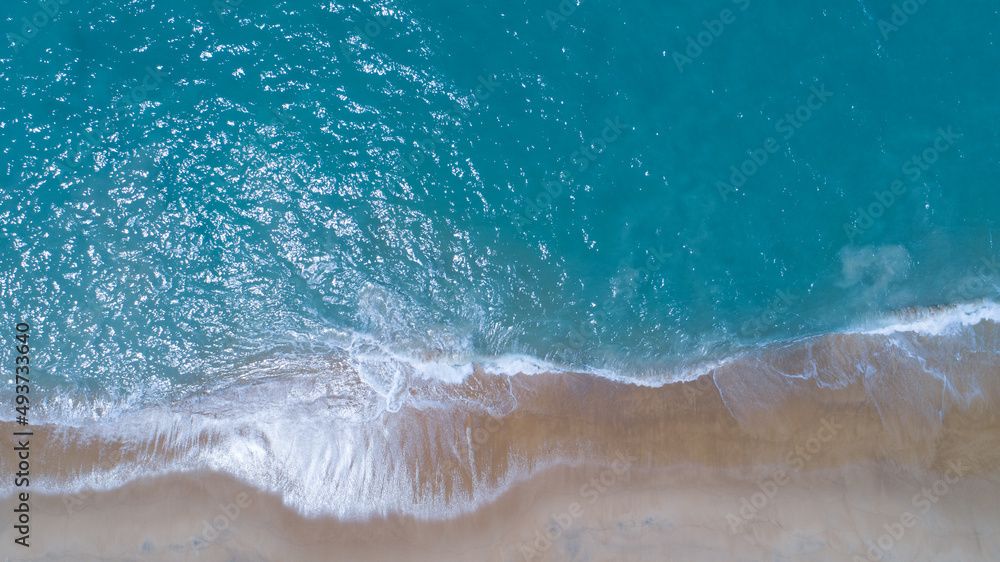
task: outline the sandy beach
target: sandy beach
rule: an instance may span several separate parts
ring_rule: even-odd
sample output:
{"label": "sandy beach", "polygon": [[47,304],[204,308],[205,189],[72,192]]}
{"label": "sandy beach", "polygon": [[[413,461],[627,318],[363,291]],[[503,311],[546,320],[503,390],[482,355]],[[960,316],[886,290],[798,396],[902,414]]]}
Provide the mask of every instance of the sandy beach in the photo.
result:
{"label": "sandy beach", "polygon": [[[11,510],[6,508],[0,533],[5,560],[506,560],[994,560],[1000,558],[1000,422],[996,413],[1000,390],[994,367],[968,360],[965,381],[976,381],[982,393],[969,402],[956,402],[941,382],[891,356],[879,389],[867,378],[825,386],[823,373],[833,377],[834,353],[872,353],[871,337],[829,336],[806,353],[784,350],[763,367],[758,356],[734,360],[695,381],[652,387],[623,384],[584,374],[548,374],[507,378],[478,372],[451,392],[489,394],[506,387],[518,405],[505,416],[481,409],[424,410],[407,406],[366,425],[368,447],[387,446],[397,451],[373,486],[383,494],[407,493],[414,502],[475,505],[454,516],[384,514],[363,519],[304,515],[281,498],[222,472],[204,470],[147,476],[107,491],[31,495],[31,548],[10,549],[15,535]],[[96,467],[145,463],[177,452],[162,440],[144,443],[96,442],[79,429],[44,427],[32,438],[33,468],[44,481],[61,481]],[[808,360],[822,365],[815,379],[789,379],[767,369],[793,370]],[[431,390],[418,380],[408,389],[412,397]],[[214,437],[205,434],[195,447],[215,447]],[[9,454],[0,472],[10,473]]]}

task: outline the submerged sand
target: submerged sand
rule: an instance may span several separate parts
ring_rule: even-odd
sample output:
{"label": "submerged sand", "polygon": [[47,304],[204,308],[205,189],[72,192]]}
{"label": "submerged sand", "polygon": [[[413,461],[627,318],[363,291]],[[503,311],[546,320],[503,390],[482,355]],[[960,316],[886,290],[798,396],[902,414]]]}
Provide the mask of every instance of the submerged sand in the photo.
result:
{"label": "submerged sand", "polygon": [[[819,560],[1000,560],[1000,378],[997,366],[965,349],[964,373],[952,372],[949,382],[929,374],[926,356],[919,369],[883,339],[857,336],[829,336],[814,345],[737,359],[694,381],[649,388],[582,374],[495,376],[480,372],[450,389],[459,395],[508,392],[517,405],[507,414],[477,409],[428,410],[407,406],[379,417],[368,439],[397,443],[396,453],[365,474],[394,474],[371,485],[387,494],[404,492],[413,503],[473,501],[474,508],[447,518],[386,513],[360,519],[301,515],[296,506],[225,473],[204,470],[144,477],[107,491],[64,495],[32,494],[31,548],[15,546],[11,507],[0,514],[0,542],[4,560],[462,560]],[[48,427],[34,430],[32,469],[50,480],[68,479],[97,465],[135,463],[174,453],[166,442],[151,440],[142,447],[114,441],[96,442],[83,429]],[[866,356],[879,372],[848,379],[834,365]],[[996,327],[987,323],[975,337],[997,338]],[[212,435],[185,447],[213,447]],[[11,474],[10,455],[5,453],[0,473]],[[964,394],[951,387],[974,384],[977,392]],[[814,368],[812,379],[787,375]],[[425,391],[416,380],[408,391],[415,396]]]}

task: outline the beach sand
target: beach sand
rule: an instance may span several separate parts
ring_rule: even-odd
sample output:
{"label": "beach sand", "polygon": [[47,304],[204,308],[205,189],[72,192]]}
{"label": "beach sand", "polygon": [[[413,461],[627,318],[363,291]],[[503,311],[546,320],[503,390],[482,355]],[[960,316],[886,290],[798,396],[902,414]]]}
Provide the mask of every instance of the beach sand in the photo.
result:
{"label": "beach sand", "polygon": [[[377,492],[409,494],[413,501],[472,499],[476,507],[446,518],[388,514],[362,520],[304,515],[274,494],[262,491],[228,474],[203,470],[144,477],[107,491],[54,495],[31,493],[31,548],[15,547],[11,497],[4,498],[0,537],[4,560],[197,560],[201,561],[314,560],[589,560],[1000,560],[1000,384],[996,367],[969,354],[962,377],[952,371],[952,385],[977,381],[978,395],[958,401],[942,382],[895,355],[879,352],[879,337],[828,336],[810,347],[733,360],[695,381],[648,388],[584,374],[548,374],[501,377],[479,372],[451,391],[486,395],[506,388],[518,404],[506,416],[479,409],[428,410],[405,406],[371,423],[370,442],[380,439],[398,451],[369,474],[393,473],[394,478],[370,483]],[[96,466],[148,462],[173,450],[160,440],[143,445],[97,441],[80,428],[35,427],[31,469],[48,481],[64,480]],[[854,356],[880,357],[882,375],[845,380],[833,366]],[[783,374],[819,365],[814,378],[791,378]],[[213,447],[209,435],[184,447]],[[994,325],[982,327],[980,336],[997,337]],[[419,397],[423,382],[414,381],[408,392]],[[9,449],[0,473],[12,473]]]}

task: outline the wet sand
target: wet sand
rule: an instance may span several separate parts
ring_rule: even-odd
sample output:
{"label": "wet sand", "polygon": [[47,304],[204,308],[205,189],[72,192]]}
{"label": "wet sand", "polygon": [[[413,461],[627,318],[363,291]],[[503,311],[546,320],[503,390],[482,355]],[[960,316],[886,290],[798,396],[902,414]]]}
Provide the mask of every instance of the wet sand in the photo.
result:
{"label": "wet sand", "polygon": [[[980,396],[967,402],[954,400],[942,382],[877,349],[878,339],[831,336],[805,353],[785,350],[767,359],[767,369],[758,357],[736,360],[695,381],[654,388],[614,382],[584,374],[519,375],[510,379],[479,373],[451,391],[482,395],[508,389],[518,406],[506,416],[478,409],[421,410],[408,406],[379,418],[371,435],[393,435],[399,454],[385,461],[415,501],[474,499],[479,507],[446,519],[392,515],[357,520],[303,516],[275,495],[263,493],[227,474],[200,471],[143,478],[109,491],[66,495],[32,494],[31,548],[14,547],[11,507],[0,514],[0,542],[6,560],[507,560],[1000,560],[1000,378],[994,365],[969,360],[965,381],[976,380]],[[78,429],[36,428],[31,466],[47,479],[60,480],[96,464],[137,462],[169,450],[165,443],[147,443],[143,449],[83,438]],[[870,377],[831,384],[835,368],[810,380],[779,376],[811,362],[830,366],[857,353],[889,361],[875,388]],[[415,380],[408,391],[415,397],[428,390]],[[11,458],[5,453],[0,472],[10,474]],[[214,438],[206,435],[196,446],[212,447]],[[395,494],[388,480],[373,485]]]}

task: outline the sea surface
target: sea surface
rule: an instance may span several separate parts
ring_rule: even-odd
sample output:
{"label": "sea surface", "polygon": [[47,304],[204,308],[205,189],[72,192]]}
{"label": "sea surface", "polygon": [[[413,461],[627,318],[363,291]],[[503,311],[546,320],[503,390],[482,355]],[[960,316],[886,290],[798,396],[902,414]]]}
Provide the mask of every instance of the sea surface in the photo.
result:
{"label": "sea surface", "polygon": [[[38,485],[56,488],[107,487],[157,471],[201,467],[227,471],[273,490],[300,490],[287,500],[304,511],[353,515],[415,508],[379,499],[311,501],[304,482],[356,452],[357,442],[328,436],[402,411],[472,403],[502,415],[517,407],[501,386],[468,396],[410,390],[419,385],[460,383],[478,369],[491,374],[582,372],[650,387],[693,378],[755,353],[761,360],[832,334],[860,334],[902,349],[965,401],[977,395],[974,386],[951,384],[941,364],[975,353],[983,365],[998,360],[1000,341],[971,327],[1000,320],[1000,8],[990,1],[627,2],[283,1],[106,1],[4,2],[0,15],[8,45],[0,51],[0,314],[9,333],[18,321],[32,325],[33,420],[137,439],[196,421],[216,430],[253,433],[268,423],[313,427],[302,460],[251,440],[140,464]],[[881,347],[844,361],[845,377],[867,377]],[[915,334],[934,335],[934,346],[900,344]],[[391,454],[374,451],[367,458],[376,465]],[[813,376],[809,369],[783,373],[795,379]]]}

